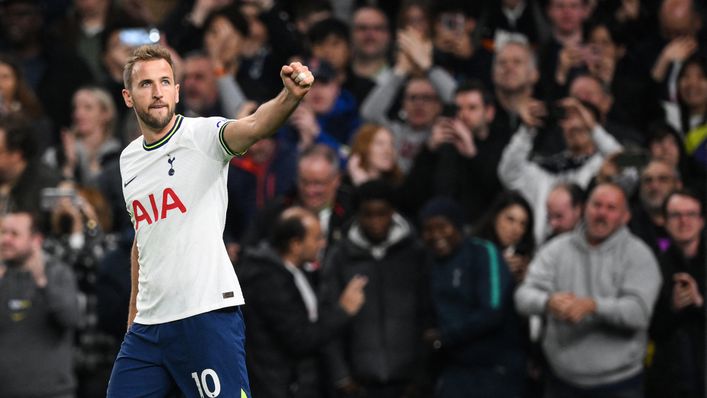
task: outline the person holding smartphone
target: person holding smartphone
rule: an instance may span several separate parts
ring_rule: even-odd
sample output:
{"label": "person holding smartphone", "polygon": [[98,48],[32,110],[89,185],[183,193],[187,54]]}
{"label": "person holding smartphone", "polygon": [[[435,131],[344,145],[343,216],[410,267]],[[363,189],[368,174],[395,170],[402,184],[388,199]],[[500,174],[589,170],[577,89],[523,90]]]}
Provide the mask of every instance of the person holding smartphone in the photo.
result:
{"label": "person holding smartphone", "polygon": [[435,16],[433,26],[434,64],[451,71],[457,80],[475,78],[481,79],[487,86],[491,86],[491,75],[492,53],[482,47],[472,39],[476,21],[464,7],[457,4],[445,4],[440,6]]}
{"label": "person holding smartphone", "polygon": [[665,219],[665,227],[671,239],[671,245],[659,258],[664,281],[651,325],[651,336],[655,342],[655,354],[653,364],[647,374],[649,397],[704,397],[705,375],[705,283],[705,262],[704,199],[687,190],[677,190],[668,195],[664,202],[663,211]]}

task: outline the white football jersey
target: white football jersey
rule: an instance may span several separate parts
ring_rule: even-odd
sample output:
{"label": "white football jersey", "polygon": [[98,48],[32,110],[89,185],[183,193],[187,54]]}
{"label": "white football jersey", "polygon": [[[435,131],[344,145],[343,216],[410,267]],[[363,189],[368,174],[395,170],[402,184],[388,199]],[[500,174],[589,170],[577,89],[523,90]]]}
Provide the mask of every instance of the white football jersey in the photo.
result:
{"label": "white football jersey", "polygon": [[223,118],[190,118],[177,115],[174,125],[160,141],[148,145],[141,136],[129,144],[122,152],[120,162],[124,199],[136,232],[139,268],[136,323],[153,324],[173,321],[224,307],[242,305],[244,301],[237,278],[226,251],[222,237],[228,200],[227,191],[227,174],[229,161],[234,155],[225,144],[222,136],[224,127],[231,121]]}

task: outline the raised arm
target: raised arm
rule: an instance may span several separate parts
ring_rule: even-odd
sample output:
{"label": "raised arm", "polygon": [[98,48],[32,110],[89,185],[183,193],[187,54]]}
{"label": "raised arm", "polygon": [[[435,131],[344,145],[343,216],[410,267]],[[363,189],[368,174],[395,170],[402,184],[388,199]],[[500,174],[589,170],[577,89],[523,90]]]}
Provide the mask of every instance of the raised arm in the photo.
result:
{"label": "raised arm", "polygon": [[273,99],[263,104],[252,114],[242,119],[235,120],[226,126],[223,137],[228,148],[234,153],[243,153],[254,143],[260,139],[270,136],[285,122],[311,87],[314,81],[314,77],[307,67],[298,62],[294,62],[289,65],[283,66],[280,73],[285,88]]}

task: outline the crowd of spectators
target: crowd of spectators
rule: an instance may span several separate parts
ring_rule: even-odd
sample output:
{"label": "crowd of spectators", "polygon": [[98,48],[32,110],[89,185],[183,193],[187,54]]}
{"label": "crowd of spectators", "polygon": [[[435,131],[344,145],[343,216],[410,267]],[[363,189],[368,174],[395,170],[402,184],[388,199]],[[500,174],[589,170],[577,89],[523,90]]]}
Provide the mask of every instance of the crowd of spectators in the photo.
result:
{"label": "crowd of spectators", "polygon": [[172,53],[180,95],[177,112],[189,117],[244,117],[281,90],[280,66],[298,59],[314,73],[315,85],[280,130],[231,161],[228,175],[229,203],[223,239],[244,289],[248,365],[255,398],[399,397],[600,397],[705,398],[706,270],[704,218],[707,193],[707,8],[700,0],[145,0],[0,0],[0,397],[103,397],[113,361],[125,330],[130,290],[130,247],[135,233],[124,203],[118,162],[122,148],[140,136],[136,118],[123,102],[123,67],[135,47],[159,43]]}

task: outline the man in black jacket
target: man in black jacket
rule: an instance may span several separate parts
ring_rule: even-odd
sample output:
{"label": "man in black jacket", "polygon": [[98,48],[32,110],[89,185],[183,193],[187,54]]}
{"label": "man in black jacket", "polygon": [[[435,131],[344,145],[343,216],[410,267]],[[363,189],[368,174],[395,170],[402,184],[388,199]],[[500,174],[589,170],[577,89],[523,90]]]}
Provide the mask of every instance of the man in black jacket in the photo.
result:
{"label": "man in black jacket", "polygon": [[380,180],[374,180],[363,184],[357,189],[358,211],[353,224],[346,235],[329,250],[324,264],[323,301],[334,301],[339,294],[356,275],[365,275],[368,279],[366,302],[345,333],[327,349],[327,363],[331,378],[341,397],[353,397],[360,393],[369,398],[399,397],[422,382],[420,370],[423,351],[423,334],[430,311],[429,288],[425,251],[414,235],[410,224],[397,213],[392,205],[390,187]]}
{"label": "man in black jacket", "polygon": [[238,268],[238,276],[242,283],[246,303],[244,314],[247,325],[246,336],[249,352],[247,363],[253,396],[276,398],[316,398],[321,395],[319,349],[340,330],[357,314],[364,301],[363,289],[366,284],[366,277],[355,276],[347,285],[336,302],[330,308],[320,308],[315,293],[301,269],[304,264],[316,260],[324,244],[324,240],[318,220],[314,214],[300,207],[293,207],[283,212],[273,228],[269,240],[258,247],[247,250],[243,261]]}
{"label": "man in black jacket", "polygon": [[647,397],[675,398],[680,397],[705,398],[705,322],[706,316],[704,299],[705,295],[705,238],[704,231],[703,202],[700,197],[685,190],[679,190],[667,195],[663,209],[666,229],[671,239],[671,244],[659,259],[664,281],[651,324],[651,336],[655,343],[655,354],[653,365],[647,375]]}

